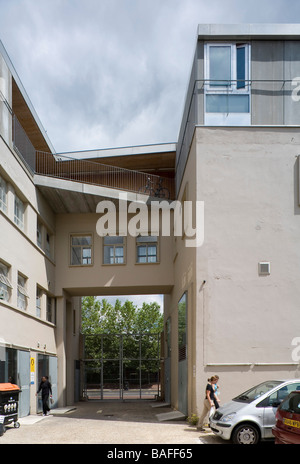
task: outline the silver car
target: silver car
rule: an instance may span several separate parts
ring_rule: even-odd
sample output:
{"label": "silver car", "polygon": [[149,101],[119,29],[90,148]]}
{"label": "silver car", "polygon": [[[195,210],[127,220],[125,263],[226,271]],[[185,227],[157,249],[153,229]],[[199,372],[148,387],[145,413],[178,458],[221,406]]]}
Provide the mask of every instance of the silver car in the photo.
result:
{"label": "silver car", "polygon": [[274,437],[272,433],[272,428],[275,424],[275,416],[277,408],[282,401],[291,391],[300,390],[300,379],[286,380],[288,381],[273,380],[267,381],[256,386],[241,394],[219,408],[210,419],[210,427],[213,432],[225,440],[231,440],[237,444],[257,444],[259,441]]}

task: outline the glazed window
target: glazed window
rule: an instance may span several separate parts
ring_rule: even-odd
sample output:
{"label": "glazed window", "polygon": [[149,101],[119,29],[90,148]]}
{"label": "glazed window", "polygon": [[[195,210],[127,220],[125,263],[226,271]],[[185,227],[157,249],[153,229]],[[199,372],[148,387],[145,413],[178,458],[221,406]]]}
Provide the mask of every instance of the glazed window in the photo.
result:
{"label": "glazed window", "polygon": [[0,209],[4,212],[6,213],[7,211],[7,185],[3,178],[0,175]]}
{"label": "glazed window", "polygon": [[137,258],[137,263],[154,263],[158,262],[158,240],[157,236],[140,236],[136,238]]}
{"label": "glazed window", "polygon": [[28,292],[27,294],[26,287],[27,279],[23,276],[20,274],[18,274],[17,301],[17,305],[19,309],[26,310],[27,308],[27,301],[29,297]]}
{"label": "glazed window", "polygon": [[249,90],[250,68],[250,63],[249,59],[250,53],[250,48],[249,44],[206,44],[205,55],[206,101],[206,113],[250,113],[250,94]]}
{"label": "glazed window", "polygon": [[187,355],[187,296],[185,292],[184,294],[178,303],[178,360],[181,361],[186,359]]}
{"label": "glazed window", "polygon": [[72,235],[71,238],[71,265],[80,265],[84,266],[92,264],[92,235]]}
{"label": "glazed window", "polygon": [[42,290],[38,287],[37,286],[36,293],[36,316],[40,318],[41,317],[42,299]]}
{"label": "glazed window", "polygon": [[43,243],[42,236],[42,232],[43,228],[42,224],[38,221],[37,222],[37,244],[41,249],[42,247],[42,241]]}
{"label": "glazed window", "polygon": [[103,258],[104,256],[103,263],[106,264],[123,264],[125,261],[125,238],[118,236],[104,236],[104,249]]}
{"label": "glazed window", "polygon": [[56,311],[55,298],[53,298],[47,295],[47,299],[46,314],[46,319],[48,322],[55,323],[56,321]]}
{"label": "glazed window", "polygon": [[11,283],[9,279],[9,268],[5,264],[0,262],[0,300],[6,301],[8,302],[9,301],[12,287]]}
{"label": "glazed window", "polygon": [[14,221],[17,226],[21,229],[23,230],[24,228],[24,213],[25,207],[24,209],[24,204],[16,194],[15,196],[14,215]]}

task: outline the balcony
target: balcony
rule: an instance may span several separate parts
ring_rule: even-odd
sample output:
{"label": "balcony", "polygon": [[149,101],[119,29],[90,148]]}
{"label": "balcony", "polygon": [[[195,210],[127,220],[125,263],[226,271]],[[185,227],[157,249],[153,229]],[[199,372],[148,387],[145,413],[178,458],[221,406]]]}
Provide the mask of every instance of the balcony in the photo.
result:
{"label": "balcony", "polygon": [[[139,171],[131,170],[94,161],[80,159],[76,159],[61,155],[55,155],[43,152],[36,152],[35,169],[35,174],[89,184],[125,191],[137,193],[143,193],[155,197],[169,199],[174,199],[174,179]],[[151,188],[151,192],[146,188],[147,186]]]}
{"label": "balcony", "polygon": [[[42,151],[37,151],[34,147],[22,126],[15,115],[13,113],[12,118],[13,145],[14,149],[32,174],[66,180],[81,183],[94,185],[122,191],[137,193],[143,193],[157,198],[174,200],[174,175],[171,169],[167,170],[168,177],[161,176],[148,172],[144,172],[111,165],[91,160],[74,158],[64,155],[60,155]],[[158,169],[162,158],[156,159],[156,166]]]}

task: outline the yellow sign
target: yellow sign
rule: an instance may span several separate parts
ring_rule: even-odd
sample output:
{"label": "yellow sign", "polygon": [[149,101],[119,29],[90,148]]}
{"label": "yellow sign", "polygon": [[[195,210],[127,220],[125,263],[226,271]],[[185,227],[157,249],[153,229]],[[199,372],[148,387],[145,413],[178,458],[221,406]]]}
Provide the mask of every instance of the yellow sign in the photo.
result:
{"label": "yellow sign", "polygon": [[35,358],[31,357],[30,360],[30,372],[32,372],[30,373],[35,372]]}

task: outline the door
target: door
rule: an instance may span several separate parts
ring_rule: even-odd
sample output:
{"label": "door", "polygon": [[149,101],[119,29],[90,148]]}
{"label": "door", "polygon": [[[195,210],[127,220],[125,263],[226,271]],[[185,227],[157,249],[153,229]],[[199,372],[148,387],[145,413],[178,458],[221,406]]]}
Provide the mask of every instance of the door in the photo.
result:
{"label": "door", "polygon": [[57,381],[57,357],[51,356],[49,358],[49,380],[51,384],[52,390],[53,403],[50,408],[56,408],[57,406],[58,400]]}
{"label": "door", "polygon": [[18,350],[18,384],[21,389],[19,396],[19,417],[24,417],[30,414],[30,353],[26,351],[22,351]]}
{"label": "door", "polygon": [[185,292],[182,297],[178,303],[178,407],[179,411],[184,414],[188,414],[188,403],[187,399],[188,381],[188,372],[187,349],[187,295]]}

